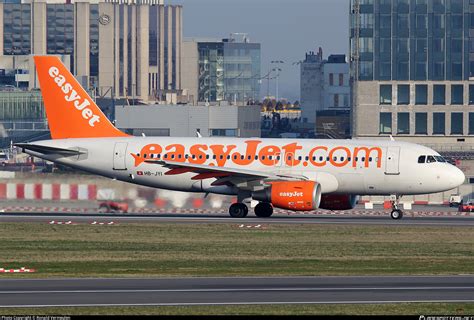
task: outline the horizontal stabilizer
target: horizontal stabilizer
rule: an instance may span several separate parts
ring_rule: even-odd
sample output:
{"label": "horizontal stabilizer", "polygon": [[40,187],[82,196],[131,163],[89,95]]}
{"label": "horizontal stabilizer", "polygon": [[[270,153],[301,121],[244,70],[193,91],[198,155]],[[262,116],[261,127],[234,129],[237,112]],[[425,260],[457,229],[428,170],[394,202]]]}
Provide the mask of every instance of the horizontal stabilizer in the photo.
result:
{"label": "horizontal stabilizer", "polygon": [[85,153],[77,150],[59,148],[46,146],[37,145],[24,143],[17,143],[19,144],[14,144],[14,146],[24,149],[43,154],[56,154],[66,156],[76,156]]}

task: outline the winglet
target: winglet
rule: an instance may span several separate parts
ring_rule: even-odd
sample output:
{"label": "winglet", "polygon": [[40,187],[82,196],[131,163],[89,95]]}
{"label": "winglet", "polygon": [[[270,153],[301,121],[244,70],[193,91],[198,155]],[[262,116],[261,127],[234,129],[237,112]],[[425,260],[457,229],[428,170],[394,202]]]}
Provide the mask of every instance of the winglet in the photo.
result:
{"label": "winglet", "polygon": [[58,57],[54,56],[35,56],[34,59],[40,84],[52,139],[76,138],[109,137],[124,137],[128,135],[115,128],[82,87],[71,73],[67,70]]}

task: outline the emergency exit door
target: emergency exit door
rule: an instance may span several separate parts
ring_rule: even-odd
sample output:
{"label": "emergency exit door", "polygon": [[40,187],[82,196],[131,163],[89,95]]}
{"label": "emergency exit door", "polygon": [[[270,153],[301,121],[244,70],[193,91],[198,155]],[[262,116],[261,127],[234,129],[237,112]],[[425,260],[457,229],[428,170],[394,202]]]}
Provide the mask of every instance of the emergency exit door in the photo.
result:
{"label": "emergency exit door", "polygon": [[397,175],[400,173],[399,169],[400,151],[400,147],[389,147],[387,148],[386,159],[386,163],[385,174],[388,175]]}

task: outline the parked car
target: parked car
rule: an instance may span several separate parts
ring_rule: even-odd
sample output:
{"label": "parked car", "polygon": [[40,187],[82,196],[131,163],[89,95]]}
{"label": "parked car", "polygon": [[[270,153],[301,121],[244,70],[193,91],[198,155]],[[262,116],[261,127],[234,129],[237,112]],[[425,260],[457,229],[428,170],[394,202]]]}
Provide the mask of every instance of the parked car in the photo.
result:
{"label": "parked car", "polygon": [[107,201],[103,202],[101,202],[99,206],[99,212],[102,213],[127,213],[128,211],[128,204],[123,202]]}
{"label": "parked car", "polygon": [[474,204],[472,200],[470,200],[465,203],[461,203],[458,208],[458,211],[461,212],[474,212]]}

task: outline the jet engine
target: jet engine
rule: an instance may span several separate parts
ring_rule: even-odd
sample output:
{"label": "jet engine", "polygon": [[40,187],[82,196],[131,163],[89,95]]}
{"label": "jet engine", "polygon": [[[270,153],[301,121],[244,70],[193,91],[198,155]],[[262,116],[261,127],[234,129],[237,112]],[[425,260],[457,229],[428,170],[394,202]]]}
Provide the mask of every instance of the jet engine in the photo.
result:
{"label": "jet engine", "polygon": [[260,201],[270,203],[275,207],[283,209],[287,209],[297,211],[309,211],[317,209],[319,207],[321,199],[321,187],[319,183],[311,181],[290,181],[288,182],[272,182],[268,188],[261,190],[252,193],[252,199]]}
{"label": "jet engine", "polygon": [[332,194],[326,194],[321,196],[321,202],[319,208],[329,210],[348,210],[353,209],[356,205],[358,199],[358,195],[354,195],[346,194],[348,195]]}

